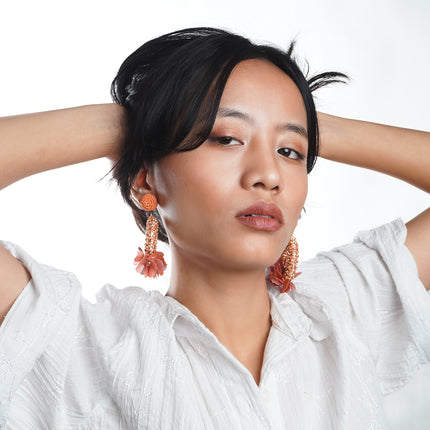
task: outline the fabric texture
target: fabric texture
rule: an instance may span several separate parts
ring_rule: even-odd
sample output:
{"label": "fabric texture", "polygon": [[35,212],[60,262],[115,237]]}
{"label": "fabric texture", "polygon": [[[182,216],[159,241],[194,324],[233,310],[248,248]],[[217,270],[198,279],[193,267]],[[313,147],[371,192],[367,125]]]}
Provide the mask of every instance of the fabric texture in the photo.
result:
{"label": "fabric texture", "polygon": [[171,297],[137,287],[119,289],[107,284],[98,292],[96,304],[82,297],[81,285],[75,275],[37,262],[17,245],[6,241],[0,242],[29,269],[32,278],[13,305],[0,328],[0,430],[69,429],[79,430],[112,429],[236,429],[331,429],[340,430],[385,429],[383,397],[403,386],[423,364],[430,362],[430,296],[419,279],[415,260],[405,245],[406,227],[401,217],[373,229],[358,232],[351,243],[318,254],[310,260],[299,262],[298,272],[303,272],[294,280],[297,290],[282,294],[267,280],[267,288],[271,303],[272,326],[266,346],[260,384],[256,384],[250,372],[221,344],[213,333],[184,306]]}

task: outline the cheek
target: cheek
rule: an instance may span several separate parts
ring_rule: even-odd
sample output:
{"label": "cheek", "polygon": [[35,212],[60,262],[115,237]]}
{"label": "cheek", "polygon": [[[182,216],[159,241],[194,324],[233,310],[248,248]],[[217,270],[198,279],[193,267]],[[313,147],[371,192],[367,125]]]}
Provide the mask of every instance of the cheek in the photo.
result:
{"label": "cheek", "polygon": [[176,236],[182,232],[197,232],[200,225],[204,225],[208,221],[215,225],[218,219],[216,215],[219,210],[219,187],[223,188],[223,183],[220,179],[213,159],[208,161],[197,149],[189,152],[174,154],[160,161],[154,171],[154,181],[159,203],[159,212],[167,229]]}
{"label": "cheek", "polygon": [[303,178],[302,178],[300,182],[299,193],[299,199],[303,205],[307,197],[308,189],[308,177],[306,173]]}
{"label": "cheek", "polygon": [[295,212],[293,216],[298,218],[304,206],[307,197],[308,189],[308,176],[300,174],[294,182],[294,186],[290,187],[289,188],[287,184],[286,191],[288,202],[287,204],[291,209],[292,212],[295,207]]}

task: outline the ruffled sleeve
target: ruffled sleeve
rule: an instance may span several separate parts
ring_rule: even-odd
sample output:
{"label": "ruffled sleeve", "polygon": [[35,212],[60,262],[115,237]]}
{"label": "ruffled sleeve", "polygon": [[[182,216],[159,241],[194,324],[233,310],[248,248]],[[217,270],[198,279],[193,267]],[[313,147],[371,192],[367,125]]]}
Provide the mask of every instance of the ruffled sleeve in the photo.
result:
{"label": "ruffled sleeve", "polygon": [[333,287],[324,288],[316,294],[330,306],[338,306],[337,311],[367,345],[374,360],[382,393],[386,395],[400,388],[409,380],[422,364],[430,363],[430,296],[419,278],[415,260],[405,244],[407,229],[401,217],[370,230],[360,231],[356,234],[352,243],[334,248],[327,252],[318,253],[314,261],[330,260],[332,269],[338,272],[332,279],[338,278],[341,288]]}
{"label": "ruffled sleeve", "polygon": [[2,245],[12,253],[31,273],[32,279],[23,290],[9,311],[0,328],[0,429],[4,428],[10,404],[15,393],[22,382],[38,361],[40,366],[47,375],[56,375],[49,382],[50,393],[44,393],[47,397],[61,391],[67,371],[68,361],[76,328],[81,296],[81,285],[74,274],[56,269],[39,263],[30,256],[20,247],[7,241],[1,241]]}

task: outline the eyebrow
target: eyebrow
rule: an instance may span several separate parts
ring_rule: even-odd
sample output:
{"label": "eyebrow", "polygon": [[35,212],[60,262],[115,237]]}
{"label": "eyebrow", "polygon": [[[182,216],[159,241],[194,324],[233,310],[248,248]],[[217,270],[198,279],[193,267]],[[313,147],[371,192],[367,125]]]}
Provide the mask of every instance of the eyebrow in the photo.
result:
{"label": "eyebrow", "polygon": [[[245,113],[241,111],[232,108],[224,107],[220,107],[217,113],[217,117],[222,117],[220,118],[228,117],[232,117],[240,119],[246,122],[252,126],[255,125],[255,121],[252,117]],[[308,140],[308,135],[306,129],[302,126],[298,124],[288,122],[288,123],[277,125],[276,129],[281,131],[285,130],[286,131],[291,131],[296,133],[302,136]]]}

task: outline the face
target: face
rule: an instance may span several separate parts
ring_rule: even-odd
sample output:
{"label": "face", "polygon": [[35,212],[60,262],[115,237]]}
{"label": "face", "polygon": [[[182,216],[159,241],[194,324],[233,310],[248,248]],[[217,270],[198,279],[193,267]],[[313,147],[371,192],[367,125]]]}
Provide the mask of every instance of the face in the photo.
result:
{"label": "face", "polygon": [[[186,253],[190,258],[225,267],[242,269],[263,268],[275,263],[288,243],[295,228],[307,195],[307,180],[306,159],[308,148],[306,133],[307,116],[301,94],[293,82],[285,73],[268,61],[257,59],[242,61],[233,70],[225,86],[216,120],[209,139],[193,151],[170,154],[158,162],[148,173],[146,178],[159,202],[158,209],[168,233],[172,251]],[[237,218],[237,214],[257,202],[263,202],[276,205],[282,213],[283,222],[274,232],[269,229],[258,230]]]}

